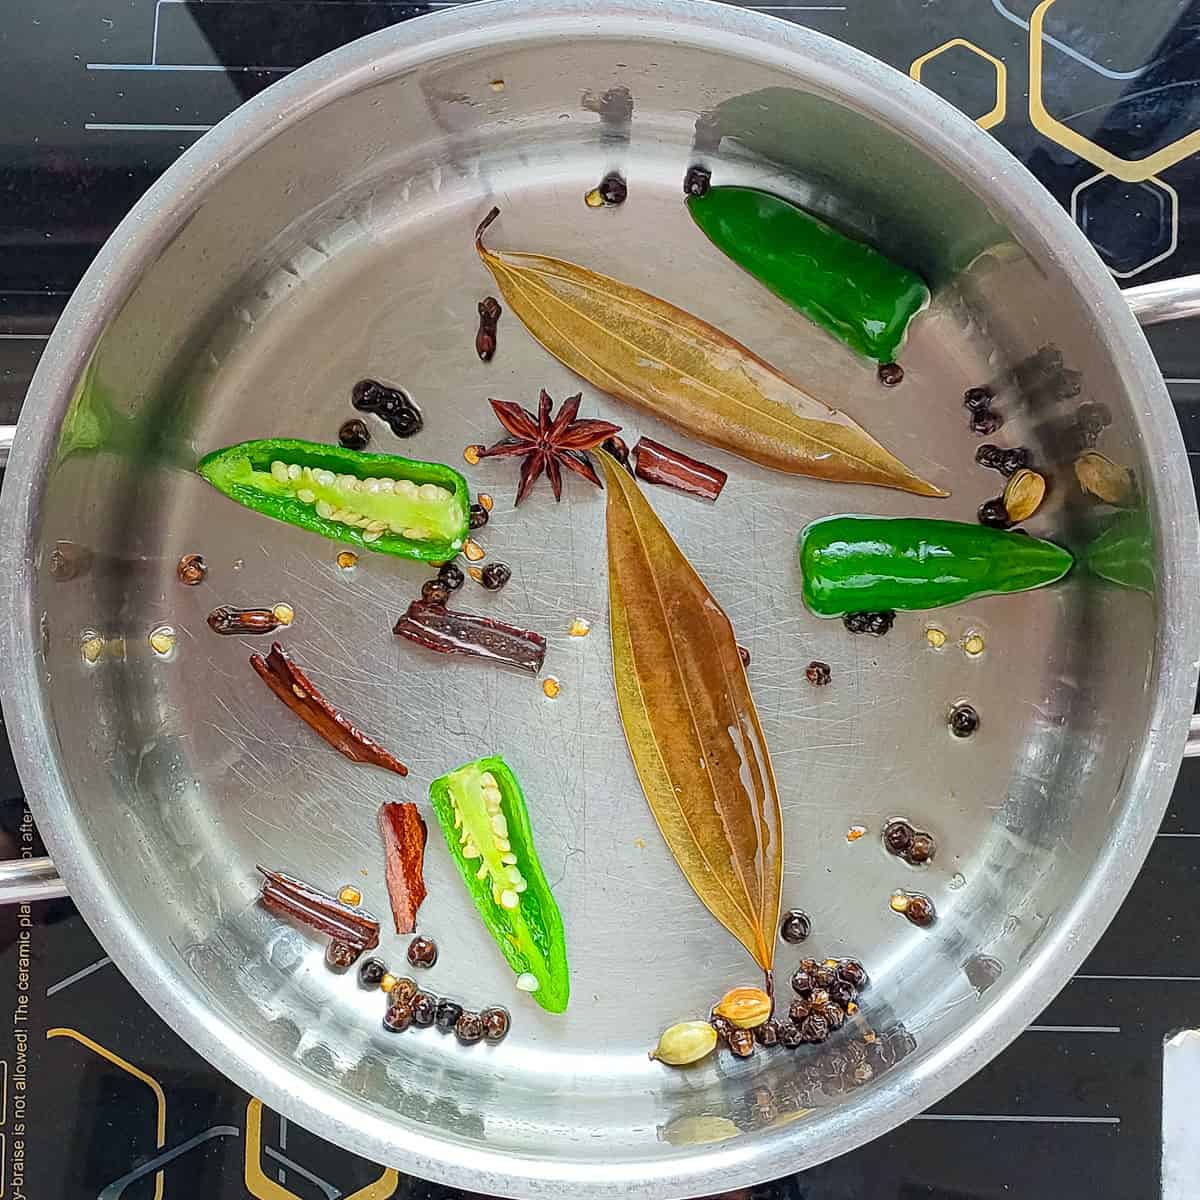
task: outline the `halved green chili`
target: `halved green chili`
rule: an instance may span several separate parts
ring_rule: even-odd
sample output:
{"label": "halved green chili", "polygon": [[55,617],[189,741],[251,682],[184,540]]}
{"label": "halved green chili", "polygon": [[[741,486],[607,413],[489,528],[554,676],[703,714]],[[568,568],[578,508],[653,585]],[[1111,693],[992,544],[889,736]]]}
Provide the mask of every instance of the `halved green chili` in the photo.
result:
{"label": "halved green chili", "polygon": [[448,466],[389,455],[365,453],[314,442],[283,438],[248,441],[209,454],[200,461],[196,470],[224,495],[257,512],[329,538],[367,549],[408,558],[437,562],[454,558],[467,538],[470,500],[465,478]]}
{"label": "halved green chili", "polygon": [[882,363],[891,362],[913,316],[928,304],[931,293],[920,277],[872,247],[847,236],[787,200],[758,189],[720,185],[686,199],[689,214],[715,246],[791,306],[859,352]]}
{"label": "halved green chili", "polygon": [[430,784],[430,797],[451,854],[483,920],[519,980],[517,984],[549,1012],[564,1012],[569,998],[569,978],[562,918],[538,860],[522,790],[512,771],[500,756],[491,756],[466,764]]}
{"label": "halved green chili", "polygon": [[948,520],[859,516],[834,516],[812,522],[801,534],[799,551],[804,603],[820,617],[838,617],[849,613],[931,609],[982,596],[1030,590],[1050,584],[1065,576],[1074,562],[1071,553],[1053,543],[1019,533]]}

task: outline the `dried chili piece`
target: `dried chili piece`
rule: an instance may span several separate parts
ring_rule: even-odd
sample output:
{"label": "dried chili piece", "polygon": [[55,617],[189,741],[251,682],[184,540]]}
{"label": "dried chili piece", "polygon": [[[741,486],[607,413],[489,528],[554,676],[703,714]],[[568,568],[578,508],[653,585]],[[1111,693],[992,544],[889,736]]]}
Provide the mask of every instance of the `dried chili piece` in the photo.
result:
{"label": "dried chili piece", "polygon": [[715,501],[719,496],[727,480],[726,472],[643,436],[633,449],[636,476],[647,483],[664,485],[709,501]]}
{"label": "dried chili piece", "polygon": [[394,634],[441,653],[458,653],[508,665],[535,675],[541,670],[546,649],[546,639],[536,632],[523,630],[491,618],[449,609],[415,599],[393,628]]}
{"label": "dried chili piece", "polygon": [[426,826],[414,803],[387,802],[380,806],[378,817],[379,828],[384,842],[386,882],[397,934],[412,934],[416,927],[416,914],[427,893],[423,878],[423,859],[427,836]]}
{"label": "dried chili piece", "polygon": [[279,699],[336,750],[354,762],[373,764],[405,777],[408,773],[407,767],[360,730],[328,702],[276,642],[266,659],[257,654],[251,656],[250,662],[258,674]]}
{"label": "dried chili piece", "polygon": [[257,869],[265,878],[260,897],[262,902],[268,909],[297,920],[317,932],[331,937],[335,943],[348,947],[355,956],[379,946],[379,922],[368,912],[342,904],[335,898],[296,878],[258,865]]}

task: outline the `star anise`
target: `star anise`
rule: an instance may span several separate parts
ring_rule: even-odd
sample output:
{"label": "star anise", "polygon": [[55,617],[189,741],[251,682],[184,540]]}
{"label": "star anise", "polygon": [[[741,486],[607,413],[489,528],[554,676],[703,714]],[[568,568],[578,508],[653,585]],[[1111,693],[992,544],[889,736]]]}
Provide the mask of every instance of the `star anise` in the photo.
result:
{"label": "star anise", "polygon": [[538,417],[514,403],[493,399],[488,400],[497,417],[511,436],[480,452],[480,457],[519,456],[524,458],[514,507],[520,504],[544,470],[549,479],[556,500],[561,500],[562,481],[561,468],[565,467],[598,487],[603,486],[585,451],[596,447],[607,438],[618,432],[620,427],[608,422],[592,419],[576,419],[581,400],[580,393],[565,400],[555,416],[551,416],[553,401],[544,389],[540,392]]}

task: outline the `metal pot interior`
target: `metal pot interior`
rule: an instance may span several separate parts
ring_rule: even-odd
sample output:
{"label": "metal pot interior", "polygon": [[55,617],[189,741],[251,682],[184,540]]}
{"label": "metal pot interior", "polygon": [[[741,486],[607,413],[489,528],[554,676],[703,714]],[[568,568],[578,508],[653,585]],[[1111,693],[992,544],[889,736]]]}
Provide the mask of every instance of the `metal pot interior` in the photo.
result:
{"label": "metal pot interior", "polygon": [[[8,555],[24,564],[12,645],[31,669],[6,705],[39,823],[95,932],[163,1014],[215,1063],[297,1120],[383,1162],[502,1194],[696,1194],[806,1166],[849,1148],[938,1100],[1036,1015],[1082,958],[1125,892],[1165,803],[1195,677],[1177,605],[1195,558],[1195,512],[1149,352],[1094,258],[1028,177],[963,120],[895,74],[803,31],[704,6],[580,8],[518,5],[391,30],[310,67],[234,115],[181,162],[128,222],[79,292],[32,391],[4,500]],[[494,287],[472,250],[472,228],[493,201],[503,208],[493,243],[572,258],[675,301],[719,326],[860,422],[916,469],[954,492],[946,501],[780,476],[708,449],[584,386],[585,409],[723,466],[731,483],[714,508],[659,488],[650,499],[736,625],[782,790],[788,840],[784,903],[812,916],[810,942],[778,950],[781,995],[800,956],[859,956],[872,976],[862,1015],[891,1048],[868,1081],[839,1074],[840,1042],[672,1073],[645,1057],[661,1026],[705,1013],[723,989],[757,979],[752,962],[696,901],[663,846],[629,763],[611,691],[602,495],[571,479],[560,506],[540,490],[516,512],[510,463],[465,469],[498,503],[479,539],[515,576],[495,597],[470,584],[459,603],[546,633],[562,695],[550,702],[535,681],[425,654],[390,633],[429,570],[369,554],[350,572],[334,565],[339,547],[235,508],[189,471],[202,452],[246,438],[284,434],[333,441],[361,377],[403,385],[425,412],[425,432],[404,444],[378,426],[373,447],[463,466],[462,447],[499,436],[485,398],[567,397],[581,386],[505,313],[490,366],[472,353],[476,302]],[[502,1046],[462,1048],[433,1032],[388,1035],[379,997],[323,966],[321,944],[256,905],[258,862],[333,889],[352,881],[385,924],[383,958],[401,965],[405,940],[391,935],[374,811],[383,799],[425,800],[428,779],[490,751],[504,753],[522,778],[570,939],[574,998],[566,1016],[548,1017],[518,993],[449,865],[432,819],[422,926],[442,948],[427,987],[470,1004],[508,1003],[515,1030]],[[992,441],[1029,447],[1052,486],[1029,530],[1083,551],[1105,516],[1079,493],[1072,470],[1081,404],[1103,405],[1112,417],[1100,449],[1136,473],[1145,503],[1155,595],[1107,585],[1078,566],[1063,587],[900,619],[887,639],[856,638],[802,610],[794,541],[807,520],[838,511],[973,518],[1004,481],[976,464],[962,390],[991,383],[1006,423]],[[936,299],[914,325],[896,390],[723,259],[685,218],[680,181],[697,159],[720,178],[781,190],[926,274]],[[283,602],[296,610],[285,644],[332,699],[410,764],[407,781],[341,760],[276,704],[246,663],[270,639],[217,638],[204,624],[211,607]],[[886,854],[879,831],[896,814],[936,835],[937,858],[919,871]],[[932,896],[939,923],[922,932],[888,910],[897,887]],[[630,181],[625,205],[594,212],[582,195],[614,167]],[[945,715],[962,698],[982,714],[977,737],[952,739]],[[201,587],[182,587],[174,572],[183,553],[203,553],[211,570]],[[809,659],[830,662],[834,684],[818,692],[803,677]],[[147,636],[163,624],[178,632],[173,653],[156,655]],[[566,636],[574,616],[594,623],[587,639]],[[960,645],[974,631],[987,647],[972,657]],[[94,664],[80,650],[91,636],[104,642]]]}

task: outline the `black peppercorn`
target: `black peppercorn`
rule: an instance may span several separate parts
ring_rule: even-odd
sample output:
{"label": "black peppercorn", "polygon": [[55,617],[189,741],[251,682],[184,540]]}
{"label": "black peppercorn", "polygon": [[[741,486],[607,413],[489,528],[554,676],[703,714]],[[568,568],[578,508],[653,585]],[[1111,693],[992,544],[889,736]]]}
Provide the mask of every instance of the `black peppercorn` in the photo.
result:
{"label": "black peppercorn", "polygon": [[435,1026],[443,1033],[451,1032],[464,1012],[462,1005],[443,997],[437,1002],[435,1017]]}
{"label": "black peppercorn", "polygon": [[815,971],[811,973],[815,988],[827,988],[833,982],[836,977],[836,972],[832,967],[822,964]]}
{"label": "black peppercorn", "polygon": [[620,205],[627,199],[628,187],[626,182],[618,173],[612,172],[604,177],[598,187],[600,195],[606,205]]}
{"label": "black peppercorn", "polygon": [[358,971],[358,980],[363,987],[377,987],[387,972],[386,964],[377,958],[367,958],[360,965]]}
{"label": "black peppercorn", "polygon": [[779,1035],[779,1043],[788,1049],[794,1049],[803,1043],[804,1039],[800,1026],[794,1022],[789,1020],[780,1026]]}
{"label": "black peppercorn", "polygon": [[822,1017],[827,1023],[830,1030],[836,1030],[842,1027],[846,1019],[846,1014],[844,1009],[837,1003],[831,1003],[822,1010]]}
{"label": "black peppercorn", "polygon": [[390,1004],[410,1003],[419,989],[413,979],[406,977],[399,977],[388,994]]}
{"label": "black peppercorn", "polygon": [[812,975],[802,964],[793,975],[791,981],[791,986],[796,993],[802,996],[810,994],[814,986]]}
{"label": "black peppercorn", "polygon": [[971,431],[980,436],[988,436],[999,430],[1004,423],[1001,415],[990,409],[974,413],[970,420]]}
{"label": "black peppercorn", "polygon": [[892,627],[895,619],[895,611],[882,611],[880,612],[864,612],[848,613],[843,616],[843,624],[848,631],[855,634],[866,633],[876,637],[886,635]]}
{"label": "black peppercorn", "polygon": [[974,460],[980,465],[990,469],[1000,470],[1007,451],[991,443],[983,443],[977,449]]}
{"label": "black peppercorn", "polygon": [[849,983],[861,992],[869,985],[869,977],[861,963],[852,959],[845,959],[840,962],[837,971],[839,977]]}
{"label": "black peppercorn", "polygon": [[887,850],[896,855],[902,855],[906,853],[912,841],[915,832],[912,826],[905,820],[898,819],[888,822],[883,831],[883,841]]}
{"label": "black peppercorn", "polygon": [[463,572],[454,562],[448,562],[443,564],[439,570],[438,579],[451,591],[457,590],[463,585],[465,577]]}
{"label": "black peppercorn", "polygon": [[811,974],[816,971],[820,964],[815,959],[809,958],[805,958],[799,962],[799,969]]}
{"label": "black peppercorn", "polygon": [[415,967],[431,968],[436,962],[438,955],[436,943],[430,938],[423,936],[417,936],[410,943],[407,950],[407,957],[410,964]]}
{"label": "black peppercorn", "polygon": [[928,897],[920,894],[910,894],[904,915],[911,923],[919,927],[927,927],[933,924],[936,915],[933,903]]}
{"label": "black peppercorn", "polygon": [[779,1040],[779,1022],[769,1019],[753,1029],[753,1036],[758,1044],[769,1047],[777,1044]]}
{"label": "black peppercorn", "polygon": [[449,597],[450,590],[444,581],[439,578],[426,581],[422,586],[421,593],[422,599],[428,603],[438,605],[445,605]]}
{"label": "black peppercorn", "polygon": [[870,1081],[874,1075],[874,1070],[868,1063],[864,1062],[857,1065],[853,1071],[853,1078],[856,1084],[862,1085]]}
{"label": "black peppercorn", "polygon": [[786,942],[792,944],[798,944],[807,939],[811,932],[811,921],[807,914],[800,910],[789,910],[782,918],[780,929],[780,936]]}
{"label": "black peppercorn", "polygon": [[825,1016],[817,1013],[812,1013],[806,1018],[801,1026],[802,1039],[806,1042],[816,1044],[824,1042],[828,1037],[830,1030],[829,1024]]}
{"label": "black peppercorn", "polygon": [[726,1018],[715,1013],[710,1015],[709,1022],[722,1040],[728,1041],[736,1027]]}
{"label": "black peppercorn", "polygon": [[356,384],[352,392],[352,404],[357,410],[377,414],[387,422],[393,433],[400,437],[408,437],[420,431],[423,426],[423,419],[419,409],[404,392],[367,378]]}
{"label": "black peppercorn", "polygon": [[511,577],[511,569],[504,562],[492,562],[481,568],[480,583],[485,589],[495,591],[503,587]]}
{"label": "black peppercorn", "polygon": [[485,1026],[480,1014],[469,1012],[463,1012],[455,1024],[454,1031],[459,1042],[465,1045],[474,1044],[481,1040],[485,1034]]}
{"label": "black peppercorn", "polygon": [[808,998],[808,1002],[814,1011],[823,1009],[828,1004],[830,999],[828,991],[823,987],[815,988]]}
{"label": "black peppercorn", "polygon": [[390,1005],[384,1014],[383,1021],[384,1028],[391,1032],[401,1032],[408,1029],[414,1020],[414,1007],[409,1001]]}
{"label": "black peppercorn", "polygon": [[928,862],[933,856],[936,848],[934,840],[928,833],[920,832],[914,835],[905,857],[911,864],[918,865]]}
{"label": "black peppercorn", "polygon": [[949,719],[949,724],[951,731],[956,737],[963,738],[971,736],[979,727],[980,719],[976,710],[969,704],[964,703],[956,705],[952,710]]}
{"label": "black peppercorn", "polygon": [[839,977],[829,985],[828,992],[831,1000],[837,1005],[843,1006],[856,1000],[858,993],[857,988],[847,981]]}
{"label": "black peppercorn", "polygon": [[755,1043],[752,1031],[748,1029],[735,1028],[730,1035],[728,1041],[729,1047],[732,1053],[741,1058],[749,1057],[754,1053]]}
{"label": "black peppercorn", "polygon": [[1005,529],[1009,528],[1012,523],[1002,497],[996,497],[986,501],[979,507],[977,516],[980,523],[989,527]]}
{"label": "black peppercorn", "polygon": [[326,949],[326,959],[327,965],[336,970],[344,970],[353,965],[360,953],[347,943],[340,941],[332,941]]}
{"label": "black peppercorn", "polygon": [[805,670],[806,678],[811,685],[820,687],[829,684],[831,680],[831,667],[826,663],[814,660],[808,664]]}
{"label": "black peppercorn", "polygon": [[711,172],[705,167],[698,165],[693,165],[687,171],[683,185],[685,194],[698,197],[703,196],[707,193],[711,185]]}
{"label": "black peppercorn", "polygon": [[370,432],[365,422],[357,418],[351,418],[343,423],[338,434],[340,444],[346,448],[358,451],[364,450],[370,442]]}
{"label": "black peppercorn", "polygon": [[1032,453],[1025,447],[1015,447],[1003,451],[999,469],[1004,476],[1010,477],[1020,470],[1029,468],[1032,463]]}
{"label": "black peppercorn", "polygon": [[877,375],[879,382],[886,387],[894,387],[901,383],[904,377],[904,372],[900,364],[893,362],[878,365]]}
{"label": "black peppercorn", "polygon": [[476,503],[470,504],[469,515],[469,527],[473,530],[483,527],[489,522],[489,512],[482,504]]}
{"label": "black peppercorn", "polygon": [[985,387],[973,387],[966,390],[963,395],[963,405],[973,414],[984,412],[990,409],[993,396],[991,390]]}
{"label": "black peppercorn", "polygon": [[792,1002],[789,1008],[789,1019],[797,1024],[799,1024],[810,1015],[812,1008],[811,1002],[804,998],[798,998]]}
{"label": "black peppercorn", "polygon": [[511,1024],[510,1015],[506,1009],[498,1006],[493,1006],[484,1010],[480,1015],[483,1026],[484,1037],[490,1042],[499,1042],[508,1034]]}
{"label": "black peppercorn", "polygon": [[433,1024],[436,1018],[438,1005],[438,999],[433,994],[418,991],[411,1001],[413,1023],[419,1027],[427,1027]]}

